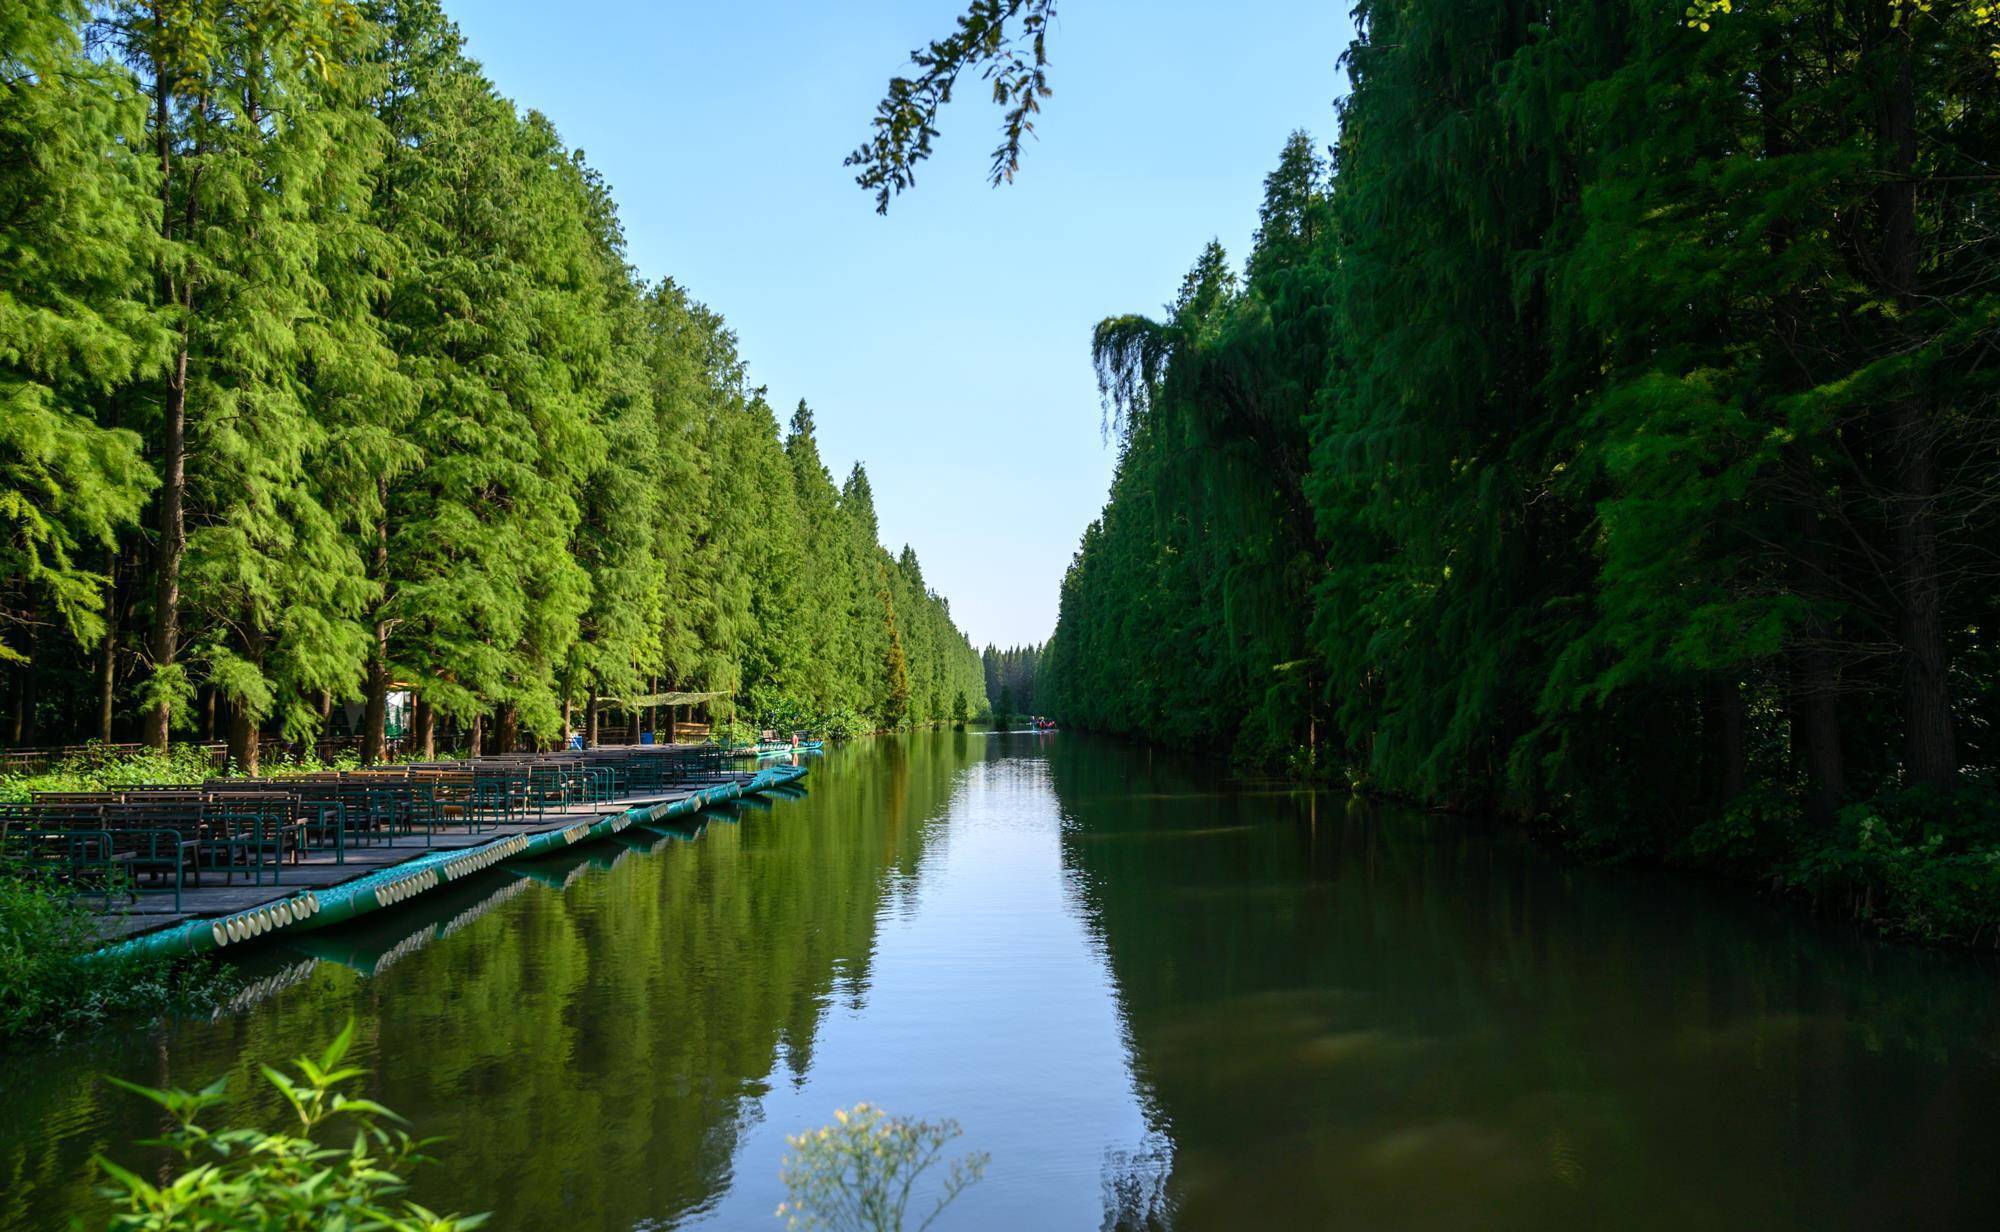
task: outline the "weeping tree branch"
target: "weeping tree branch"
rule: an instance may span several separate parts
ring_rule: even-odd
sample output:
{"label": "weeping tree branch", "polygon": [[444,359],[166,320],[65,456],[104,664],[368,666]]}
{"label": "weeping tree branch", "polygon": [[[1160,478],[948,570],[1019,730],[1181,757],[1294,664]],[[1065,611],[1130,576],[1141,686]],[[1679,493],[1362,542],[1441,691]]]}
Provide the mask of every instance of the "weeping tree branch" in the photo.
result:
{"label": "weeping tree branch", "polygon": [[1046,35],[1055,14],[1056,0],[973,0],[951,34],[911,53],[914,77],[892,77],[874,118],[872,136],[844,159],[844,166],[858,168],[856,183],[875,193],[877,213],[886,214],[891,197],[914,185],[916,165],[931,156],[937,113],[949,101],[960,74],[973,69],[990,84],[993,102],[1003,108],[1001,143],[994,149],[988,181],[995,186],[1012,180],[1019,167],[1023,142],[1032,134],[1041,99],[1048,97]]}
{"label": "weeping tree branch", "polygon": [[1148,404],[1164,375],[1173,353],[1178,330],[1171,324],[1163,324],[1140,315],[1128,315],[1102,319],[1093,331],[1092,353],[1103,410],[1102,429],[1106,437],[1127,435]]}

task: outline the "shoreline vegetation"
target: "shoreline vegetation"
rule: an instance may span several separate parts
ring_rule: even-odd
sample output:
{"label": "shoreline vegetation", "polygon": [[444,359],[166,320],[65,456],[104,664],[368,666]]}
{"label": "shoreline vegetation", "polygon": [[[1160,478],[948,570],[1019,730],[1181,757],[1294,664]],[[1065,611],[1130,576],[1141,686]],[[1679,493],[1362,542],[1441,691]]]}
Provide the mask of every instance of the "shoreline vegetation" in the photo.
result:
{"label": "shoreline vegetation", "polygon": [[157,1139],[139,1142],[177,1163],[130,1169],[99,1153],[92,1162],[104,1181],[98,1192],[111,1205],[110,1229],[132,1232],[219,1227],[290,1228],[367,1228],[390,1232],[468,1232],[484,1223],[487,1215],[441,1215],[408,1199],[409,1172],[432,1159],[423,1153],[440,1140],[412,1138],[395,1112],[349,1088],[358,1088],[366,1071],[345,1063],[357,1026],[352,1019],[318,1057],[298,1057],[290,1074],[265,1064],[261,1073],[291,1115],[288,1128],[212,1127],[201,1122],[230,1099],[222,1078],[198,1091],[152,1088],[108,1077],[107,1082],[158,1106],[167,1126]]}
{"label": "shoreline vegetation", "polygon": [[[598,742],[604,711],[643,697],[704,697],[719,738],[802,730],[835,738],[985,717],[981,660],[910,550],[882,546],[868,473],[859,463],[838,483],[820,459],[812,410],[801,400],[782,427],[723,320],[669,278],[646,282],[631,268],[611,189],[545,117],[500,97],[436,0],[193,7],[138,0],[26,0],[0,13],[0,570],[0,743],[16,748],[137,742],[147,753],[75,757],[27,776],[0,776],[0,798],[129,782],[197,782],[218,770],[190,741],[225,746],[230,774],[315,769],[317,740],[346,731],[360,763],[390,758],[392,698],[409,700],[403,755],[426,758]],[[64,1029],[128,1006],[205,1003],[224,981],[180,966],[80,973],[73,959],[90,946],[87,914],[53,883],[0,870],[0,1029]]]}
{"label": "shoreline vegetation", "polygon": [[[152,956],[90,957],[101,946],[96,905],[101,900],[114,915],[123,883],[115,879],[86,893],[60,879],[53,868],[18,862],[6,855],[4,823],[0,823],[0,1046],[33,1038],[57,1040],[119,1020],[141,1024],[183,1014],[209,1015],[228,1005],[244,984],[233,967],[208,955],[173,958]],[[37,791],[98,791],[130,786],[195,786],[218,775],[209,749],[177,743],[166,753],[82,750],[32,773],[0,773],[0,804],[26,802]],[[328,761],[307,757],[265,763],[261,772],[267,779],[353,769],[361,763],[351,754]],[[947,727],[949,719],[920,726]]]}
{"label": "shoreline vegetation", "polygon": [[[1254,243],[1240,265],[1210,242],[1161,313],[1107,317],[1090,339],[1118,466],[1104,513],[1082,534],[1035,684],[1039,707],[1068,725],[1230,752],[1434,808],[1495,814],[1598,858],[1659,861],[1758,883],[1899,935],[1954,946],[2000,946],[2000,562],[2000,351],[2000,176],[2000,12],[1981,6],[1790,0],[1746,4],[1558,3],[1534,10],[1457,0],[1362,0],[1332,147],[1295,133],[1267,178]],[[984,74],[1004,115],[992,179],[1011,180],[1048,87],[1054,0],[978,0],[890,86],[851,165],[885,213],[932,149],[934,112],[960,74]]]}
{"label": "shoreline vegetation", "polygon": [[16,866],[0,856],[0,1048],[31,1040],[54,1041],[119,1020],[153,1021],[180,1014],[211,1014],[225,1007],[244,985],[233,970],[207,956],[176,959],[140,958],[86,963],[82,960],[99,946],[95,914],[84,900],[43,871]]}
{"label": "shoreline vegetation", "polygon": [[[365,1094],[367,1071],[348,1062],[358,1027],[352,1018],[318,1057],[298,1056],[288,1072],[264,1063],[258,1069],[289,1115],[283,1128],[204,1125],[218,1110],[233,1107],[225,1077],[199,1090],[157,1088],[107,1077],[113,1087],[158,1106],[166,1125],[158,1138],[134,1144],[156,1150],[167,1162],[148,1168],[126,1167],[100,1152],[92,1160],[113,1232],[217,1227],[378,1229],[382,1232],[467,1232],[484,1224],[492,1214],[439,1214],[408,1197],[415,1169],[438,1161],[426,1152],[453,1148],[448,1139],[412,1137],[402,1116]],[[945,1149],[964,1135],[957,1122],[896,1117],[866,1103],[835,1110],[832,1124],[791,1134],[778,1170],[788,1196],[774,1213],[788,1229],[833,1232],[900,1232],[913,1226],[920,1232],[984,1175],[991,1158],[981,1150],[947,1158]]]}

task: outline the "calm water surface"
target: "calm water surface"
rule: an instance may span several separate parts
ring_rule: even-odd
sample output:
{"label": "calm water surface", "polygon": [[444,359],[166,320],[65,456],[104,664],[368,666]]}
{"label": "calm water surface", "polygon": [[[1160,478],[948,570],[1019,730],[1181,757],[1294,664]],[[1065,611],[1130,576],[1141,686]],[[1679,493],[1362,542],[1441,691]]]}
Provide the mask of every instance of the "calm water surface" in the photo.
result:
{"label": "calm water surface", "polygon": [[459,883],[371,926],[324,932],[258,958],[271,993],[220,1019],[0,1054],[0,1230],[49,1229],[95,1213],[84,1161],[159,1129],[140,1102],[99,1082],[101,1071],[152,1084],[201,1085],[226,1071],[254,1114],[278,1123],[249,1066],[318,1047],[354,1015],[375,1095],[449,1141],[416,1196],[447,1208],[496,1210],[495,1229],[775,1228],[783,1138],[863,1099],[912,1116],[955,1117],[992,1165],[943,1222],[946,1228],[1993,1228],[2000,1217],[2000,971],[1987,962],[1871,942],[1715,886],[1580,866],[1467,824],[1224,779],[1199,763],[1081,737],[934,733],[844,747],[815,762],[808,797],[716,818],[690,841],[646,835]]}

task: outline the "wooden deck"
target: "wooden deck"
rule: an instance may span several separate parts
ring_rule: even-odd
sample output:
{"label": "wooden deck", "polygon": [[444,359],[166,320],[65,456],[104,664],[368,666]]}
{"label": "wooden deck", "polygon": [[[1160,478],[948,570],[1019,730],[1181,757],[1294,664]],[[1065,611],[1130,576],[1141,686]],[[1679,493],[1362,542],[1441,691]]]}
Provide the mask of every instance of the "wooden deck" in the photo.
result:
{"label": "wooden deck", "polygon": [[137,903],[113,901],[112,909],[96,919],[100,940],[111,941],[194,918],[220,916],[269,903],[305,890],[327,888],[435,851],[469,848],[516,835],[563,829],[583,820],[682,799],[718,781],[748,780],[749,774],[732,773],[661,792],[556,810],[513,824],[487,826],[472,832],[462,826],[441,827],[430,837],[421,832],[347,848],[344,862],[336,862],[335,851],[308,851],[298,863],[284,863],[275,885],[267,868],[261,886],[239,874],[233,883],[224,884],[215,870],[203,870],[203,884],[184,888],[178,912],[171,892],[141,891]]}

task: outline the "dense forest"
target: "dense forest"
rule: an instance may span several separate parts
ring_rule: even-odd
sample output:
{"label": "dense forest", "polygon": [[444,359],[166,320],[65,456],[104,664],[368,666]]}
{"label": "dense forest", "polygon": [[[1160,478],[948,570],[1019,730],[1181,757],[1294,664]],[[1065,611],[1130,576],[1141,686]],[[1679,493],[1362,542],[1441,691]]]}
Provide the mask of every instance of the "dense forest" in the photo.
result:
{"label": "dense forest", "polygon": [[[1092,343],[1120,463],[1107,507],[1081,539],[1039,680],[1039,703],[1067,723],[1316,764],[1381,792],[1523,817],[1597,850],[1685,858],[1792,885],[1865,913],[1893,906],[1912,929],[1969,938],[2000,917],[2000,812],[1993,789],[2000,525],[2000,96],[1994,11],[1973,5],[1777,0],[1741,5],[1363,0],[1331,151],[1295,136],[1267,180],[1255,243],[1240,268],[1210,244],[1162,315],[1106,319]],[[1040,37],[1009,52],[1014,81],[1043,64]],[[985,14],[993,23],[1050,5],[1008,2]],[[884,147],[877,170],[927,151]]]}
{"label": "dense forest", "polygon": [[986,692],[996,717],[1041,714],[1036,689],[1036,681],[1041,653],[1040,645],[1018,646],[1004,649],[989,644],[983,652],[984,680]]}
{"label": "dense forest", "polygon": [[483,76],[434,0],[265,0],[220,6],[145,0],[17,0],[0,9],[0,668],[5,734],[15,743],[226,733],[240,765],[256,767],[260,736],[311,737],[341,700],[366,698],[366,750],[381,753],[387,695],[412,690],[415,740],[426,752],[451,732],[503,748],[554,741],[595,699],[681,691],[727,693],[750,721],[844,732],[928,722],[985,709],[981,662],[909,551],[881,548],[868,478],[859,466],[838,486],[821,461],[803,403],[782,432],[722,320],[671,281],[642,282],[629,265],[610,189],[539,113],[520,114]]}

